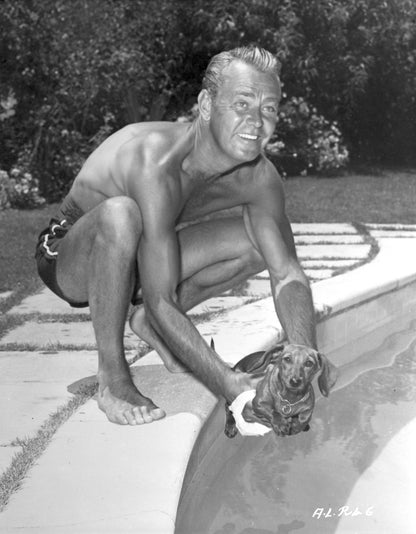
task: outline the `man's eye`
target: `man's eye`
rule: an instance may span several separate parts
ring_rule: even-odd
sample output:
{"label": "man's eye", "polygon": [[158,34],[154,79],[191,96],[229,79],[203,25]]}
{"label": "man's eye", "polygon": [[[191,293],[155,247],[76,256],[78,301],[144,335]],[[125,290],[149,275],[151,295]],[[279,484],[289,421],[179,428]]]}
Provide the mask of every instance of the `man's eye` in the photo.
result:
{"label": "man's eye", "polygon": [[276,114],[278,109],[273,106],[266,106],[263,108],[265,112],[273,114]]}
{"label": "man's eye", "polygon": [[235,106],[240,109],[244,109],[247,108],[247,103],[243,101],[239,101],[235,103]]}

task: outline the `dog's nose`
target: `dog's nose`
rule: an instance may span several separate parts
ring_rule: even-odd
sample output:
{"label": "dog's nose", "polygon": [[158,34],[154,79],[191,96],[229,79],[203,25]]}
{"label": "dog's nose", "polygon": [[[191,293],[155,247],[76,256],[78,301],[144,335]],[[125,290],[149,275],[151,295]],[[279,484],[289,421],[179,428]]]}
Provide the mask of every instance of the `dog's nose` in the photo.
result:
{"label": "dog's nose", "polygon": [[289,380],[291,386],[295,387],[299,386],[302,382],[301,378],[293,377]]}

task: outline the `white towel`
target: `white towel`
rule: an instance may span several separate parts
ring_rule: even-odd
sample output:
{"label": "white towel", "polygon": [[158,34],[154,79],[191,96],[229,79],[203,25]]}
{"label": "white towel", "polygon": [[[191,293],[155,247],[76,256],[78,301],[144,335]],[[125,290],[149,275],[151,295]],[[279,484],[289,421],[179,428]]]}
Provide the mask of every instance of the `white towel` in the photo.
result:
{"label": "white towel", "polygon": [[237,428],[243,436],[261,436],[271,431],[271,428],[257,422],[247,422],[243,417],[242,413],[245,406],[249,401],[253,400],[256,394],[256,389],[244,391],[234,399],[229,408],[233,414],[235,419]]}

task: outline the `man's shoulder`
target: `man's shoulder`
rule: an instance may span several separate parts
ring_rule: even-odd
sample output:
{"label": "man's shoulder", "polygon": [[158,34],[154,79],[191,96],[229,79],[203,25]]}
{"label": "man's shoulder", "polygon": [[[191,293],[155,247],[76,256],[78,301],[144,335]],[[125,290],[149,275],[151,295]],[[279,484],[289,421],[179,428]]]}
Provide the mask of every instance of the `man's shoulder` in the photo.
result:
{"label": "man's shoulder", "polygon": [[248,165],[243,166],[240,171],[241,175],[245,176],[249,179],[256,190],[260,189],[268,191],[283,192],[283,181],[273,163],[265,156],[261,155],[253,162]]}
{"label": "man's shoulder", "polygon": [[178,141],[185,132],[185,128],[183,124],[175,122],[144,122],[128,125],[125,129],[124,140],[116,147],[115,158],[115,164],[118,170],[124,170],[124,174],[130,174],[133,170],[135,175],[138,168],[145,172],[147,167],[153,174],[163,161],[168,161]]}
{"label": "man's shoulder", "polygon": [[185,128],[183,124],[178,122],[144,122],[127,125],[123,130],[127,133],[126,142],[120,144],[119,150],[125,153],[130,151],[134,152],[139,151],[146,153],[149,152],[157,154],[160,152],[164,153],[172,147],[180,136],[184,134]]}
{"label": "man's shoulder", "polygon": [[283,182],[277,170],[271,161],[262,155],[259,159],[252,163],[251,167],[246,167],[243,172],[247,173],[244,180],[246,185],[244,189],[245,197],[245,203],[247,206],[258,207],[262,212],[276,213],[280,214],[284,212],[285,196],[284,191]]}

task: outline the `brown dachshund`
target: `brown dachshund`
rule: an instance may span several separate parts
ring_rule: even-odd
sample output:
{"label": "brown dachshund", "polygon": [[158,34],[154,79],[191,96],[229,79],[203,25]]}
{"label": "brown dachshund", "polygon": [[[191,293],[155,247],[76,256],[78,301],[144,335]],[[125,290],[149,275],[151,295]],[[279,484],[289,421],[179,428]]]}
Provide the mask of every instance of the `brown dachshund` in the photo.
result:
{"label": "brown dachshund", "polygon": [[[315,398],[312,383],[313,378],[319,371],[318,384],[321,392],[326,398],[336,381],[336,368],[326,357],[315,350],[303,345],[288,344],[277,346],[270,350],[250,354],[237,363],[234,369],[250,374],[253,378],[261,377],[256,388],[256,394],[252,402],[251,408],[256,420],[272,429],[278,436],[292,435],[309,430],[309,422],[313,413]],[[230,439],[238,433],[234,417],[227,402],[226,407],[226,416],[225,433]]]}

